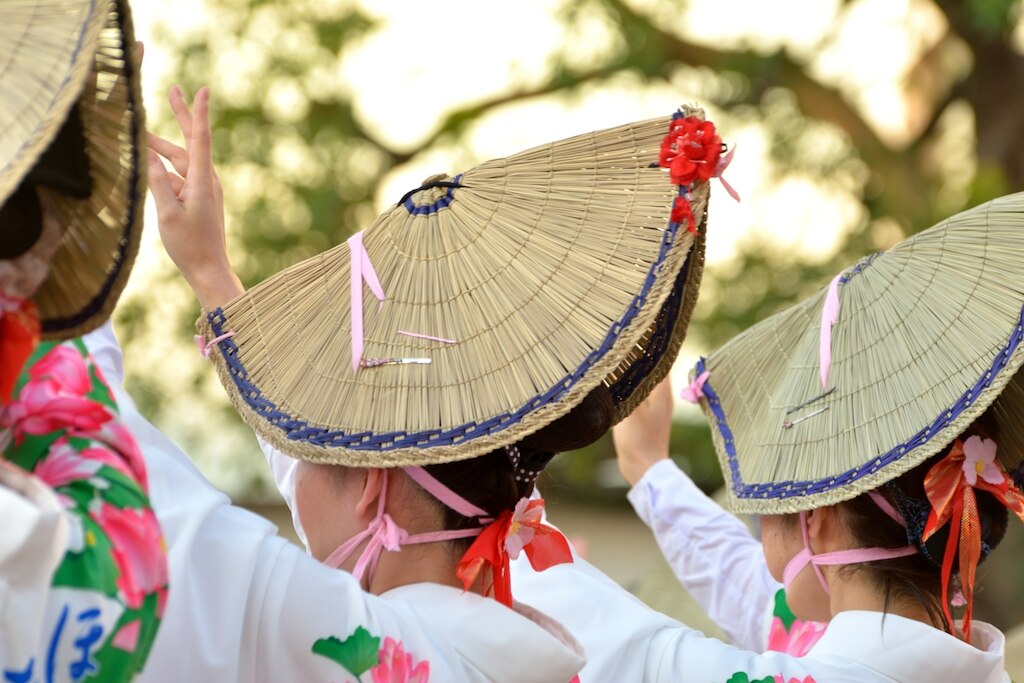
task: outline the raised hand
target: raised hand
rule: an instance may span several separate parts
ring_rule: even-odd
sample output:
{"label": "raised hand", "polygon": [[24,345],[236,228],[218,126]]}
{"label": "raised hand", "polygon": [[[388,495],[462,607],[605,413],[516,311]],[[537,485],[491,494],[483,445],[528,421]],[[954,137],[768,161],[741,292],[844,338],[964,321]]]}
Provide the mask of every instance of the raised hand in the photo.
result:
{"label": "raised hand", "polygon": [[[155,201],[161,238],[169,255],[193,290],[205,310],[213,309],[240,295],[245,290],[231,268],[227,253],[224,226],[223,192],[212,163],[211,134],[209,120],[209,87],[203,87],[196,93],[191,110],[180,88],[176,86],[170,90],[169,100],[186,142],[184,148],[154,134],[149,134],[149,185]],[[167,171],[161,157],[168,161],[176,173]]]}
{"label": "raised hand", "polygon": [[668,459],[673,405],[674,400],[669,379],[665,378],[651,393],[630,415],[613,428],[612,434],[620,471],[630,486],[635,485],[649,468],[661,460]]}

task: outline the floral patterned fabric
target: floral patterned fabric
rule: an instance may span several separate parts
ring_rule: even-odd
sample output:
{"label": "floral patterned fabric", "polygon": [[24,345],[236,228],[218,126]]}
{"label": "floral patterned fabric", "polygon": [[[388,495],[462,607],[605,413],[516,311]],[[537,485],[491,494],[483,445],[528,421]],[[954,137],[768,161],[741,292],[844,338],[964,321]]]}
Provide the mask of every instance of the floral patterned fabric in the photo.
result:
{"label": "floral patterned fabric", "polygon": [[767,650],[782,652],[798,657],[804,656],[821,637],[825,632],[827,624],[818,622],[801,620],[796,617],[788,606],[784,589],[779,589],[776,594],[767,646]]}
{"label": "floral patterned fabric", "polygon": [[3,662],[2,681],[14,683],[97,680],[130,681],[142,668],[155,637],[167,597],[167,562],[163,536],[149,504],[145,464],[134,440],[118,419],[117,407],[106,384],[80,339],[66,343],[40,343],[15,383],[11,400],[0,414],[4,458],[32,474],[53,489],[63,507],[70,531],[65,554],[53,575],[44,631],[32,657],[20,662]]}
{"label": "floral patterned fabric", "polygon": [[[406,652],[401,642],[388,637],[381,642],[381,638],[373,636],[364,627],[358,627],[350,636],[343,641],[333,636],[317,640],[312,647],[312,652],[336,662],[357,681],[372,681],[372,683],[429,683],[429,661],[416,662],[412,654]],[[364,679],[364,674],[370,677]]]}

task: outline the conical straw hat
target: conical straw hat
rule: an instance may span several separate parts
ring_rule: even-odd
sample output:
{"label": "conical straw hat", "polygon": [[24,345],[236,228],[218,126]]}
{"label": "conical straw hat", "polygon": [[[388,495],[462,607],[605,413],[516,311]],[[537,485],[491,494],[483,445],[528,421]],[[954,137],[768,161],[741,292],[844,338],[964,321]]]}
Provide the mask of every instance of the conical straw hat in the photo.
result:
{"label": "conical straw hat", "polygon": [[[667,117],[587,134],[486,163],[446,181],[462,185],[415,190],[364,230],[364,245],[387,298],[380,305],[365,288],[365,358],[429,358],[430,364],[385,365],[352,370],[351,247],[342,245],[281,272],[200,320],[200,331],[208,341],[232,332],[213,352],[221,379],[242,416],[257,432],[287,454],[312,461],[379,467],[432,464],[471,457],[515,442],[565,414],[601,382],[607,383],[621,418],[668,372],[686,330],[700,281],[708,188],[706,179],[681,189],[658,164],[659,149],[671,119]],[[674,200],[687,197],[699,226],[670,219]],[[448,342],[403,335],[400,331],[444,339]],[[681,112],[703,119],[702,111],[688,108]]]}
{"label": "conical straw hat", "polygon": [[0,5],[0,167],[0,205],[11,195],[53,140],[75,102],[79,102],[93,184],[92,196],[82,201],[55,196],[55,211],[68,229],[53,260],[50,277],[35,296],[45,337],[66,338],[87,332],[108,317],[124,285],[136,253],[141,231],[145,182],[144,165],[139,163],[139,153],[144,147],[144,115],[140,93],[130,12],[126,2],[107,0],[4,0]]}
{"label": "conical straw hat", "polygon": [[748,329],[698,365],[694,374],[709,372],[701,402],[708,417],[734,509],[741,512],[771,514],[807,510],[855,497],[894,478],[941,451],[991,405],[998,422],[998,454],[1008,472],[1020,464],[1024,450],[1024,377],[1018,371],[1024,358],[1021,345],[1024,298],[1024,194],[1014,194],[968,210],[842,272],[837,281],[839,310],[830,334],[831,364],[825,388],[822,383],[822,319],[827,290]]}

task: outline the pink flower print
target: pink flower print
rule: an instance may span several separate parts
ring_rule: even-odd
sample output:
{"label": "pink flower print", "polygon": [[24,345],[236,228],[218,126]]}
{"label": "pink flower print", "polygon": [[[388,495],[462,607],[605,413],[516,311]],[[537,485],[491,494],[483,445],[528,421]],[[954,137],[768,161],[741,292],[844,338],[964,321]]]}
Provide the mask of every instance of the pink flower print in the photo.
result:
{"label": "pink flower print", "polygon": [[104,423],[108,422],[112,417],[109,411],[101,404],[80,396],[64,394],[56,381],[49,379],[38,381],[29,381],[21,390],[17,399],[11,403],[5,416],[3,426],[12,427],[17,440],[25,434],[36,435],[46,434],[63,429],[81,433],[89,433],[98,431]]}
{"label": "pink flower print", "polygon": [[[87,479],[94,475],[101,466],[101,462],[83,457],[84,453],[80,455],[65,439],[61,438],[51,446],[49,453],[34,469],[33,474],[52,488],[56,489],[78,480]],[[88,451],[97,449],[85,449]]]}
{"label": "pink flower print", "polygon": [[125,474],[130,478],[138,483],[144,491],[148,491],[148,486],[145,462],[136,441],[127,428],[117,420],[111,420],[103,425],[101,432],[93,437],[109,446],[114,452],[109,452],[104,462]]}
{"label": "pink flower print", "polygon": [[988,483],[996,485],[1003,483],[1005,476],[995,461],[997,446],[993,439],[984,439],[974,434],[964,442],[963,448],[964,456],[963,470],[967,483],[972,487],[976,485],[978,476]]}
{"label": "pink flower print", "polygon": [[120,573],[117,583],[120,594],[129,608],[139,608],[145,596],[167,585],[167,568],[164,542],[155,517],[150,509],[118,508],[102,502],[94,518],[111,542],[114,557]]}
{"label": "pink flower print", "polygon": [[797,657],[804,656],[822,636],[826,628],[826,624],[819,622],[796,619],[788,631],[779,617],[774,617],[770,629],[767,650],[781,652]]}
{"label": "pink flower print", "polygon": [[524,547],[532,541],[535,534],[534,526],[542,522],[543,506],[529,506],[530,500],[523,497],[515,506],[505,542],[505,547],[510,559],[517,559]]}
{"label": "pink flower print", "polygon": [[29,368],[29,375],[32,381],[51,380],[56,384],[62,394],[78,396],[83,396],[92,388],[87,367],[84,359],[80,352],[70,347],[62,345],[57,345],[50,351]]}
{"label": "pink flower print", "polygon": [[370,670],[373,683],[429,683],[429,661],[423,661],[415,665],[412,655],[405,652],[401,643],[387,636],[379,652],[379,663]]}
{"label": "pink flower print", "polygon": [[137,646],[141,622],[137,619],[123,626],[114,637],[112,643],[115,648],[128,652],[134,652]]}
{"label": "pink flower print", "polygon": [[[814,679],[809,675],[802,679],[799,679],[795,677],[789,679],[788,683],[816,683]],[[785,677],[781,674],[774,675],[775,683],[787,683]]]}

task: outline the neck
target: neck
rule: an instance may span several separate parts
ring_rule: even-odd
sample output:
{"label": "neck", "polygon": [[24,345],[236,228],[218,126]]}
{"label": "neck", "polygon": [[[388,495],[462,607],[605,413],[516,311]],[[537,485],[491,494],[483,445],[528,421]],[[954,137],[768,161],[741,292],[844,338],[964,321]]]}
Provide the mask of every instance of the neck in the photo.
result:
{"label": "neck", "polygon": [[876,586],[865,571],[857,569],[853,571],[841,571],[842,567],[828,567],[826,571],[826,579],[830,585],[830,606],[831,614],[834,618],[839,612],[852,610],[883,612],[918,621],[934,627],[936,626],[925,608],[917,601],[900,596],[891,597],[887,605],[884,595]]}
{"label": "neck", "polygon": [[[442,541],[430,543],[403,546],[399,552],[382,551],[375,574],[366,590],[376,596],[401,586],[419,583],[435,583],[464,590],[462,582],[456,575],[456,567],[460,558],[453,549],[451,542]],[[483,584],[479,579],[474,585],[470,586],[468,591],[484,595]]]}

